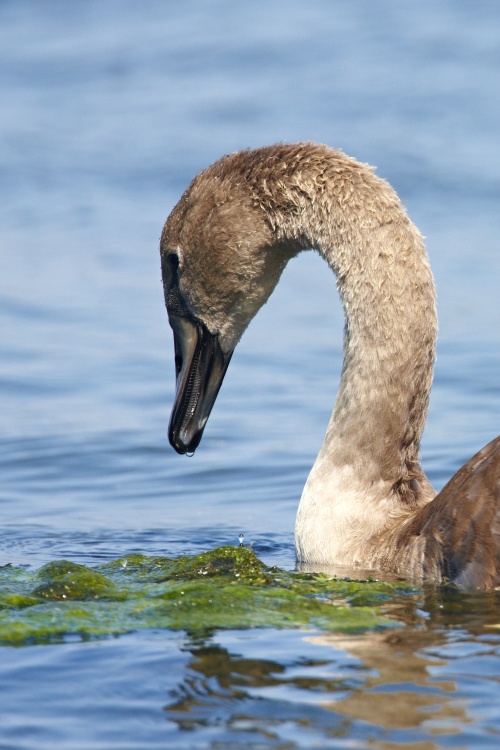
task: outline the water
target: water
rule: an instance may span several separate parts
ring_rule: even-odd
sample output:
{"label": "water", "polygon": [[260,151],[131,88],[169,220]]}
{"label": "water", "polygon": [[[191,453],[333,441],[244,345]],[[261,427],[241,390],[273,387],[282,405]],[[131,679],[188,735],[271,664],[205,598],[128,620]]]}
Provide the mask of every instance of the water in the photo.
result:
{"label": "water", "polygon": [[[426,238],[439,293],[440,339],[431,410],[423,442],[424,466],[437,488],[473,453],[499,432],[498,259],[500,9],[494,0],[398,4],[384,0],[232,3],[228,0],[171,2],[5,0],[0,6],[0,164],[1,474],[2,561],[36,566],[61,557],[92,565],[136,550],[148,554],[192,554],[224,542],[237,545],[240,532],[266,562],[293,568],[292,530],[300,491],[322,440],[340,373],[342,320],[333,279],[320,259],[309,252],[291,263],[275,295],[250,328],[234,356],[197,456],[181,459],[167,445],[166,432],[174,384],[172,341],[163,306],[157,246],[163,220],[195,173],[227,151],[284,140],[310,139],[328,143],[372,164],[394,185]],[[354,747],[470,748],[498,746],[499,609],[495,595],[437,601],[435,593],[423,592],[397,614],[407,626],[391,636],[372,633],[351,639],[323,633],[263,630],[216,632],[204,642],[194,642],[186,635],[152,631],[104,641],[0,650],[0,748],[269,748]]]}

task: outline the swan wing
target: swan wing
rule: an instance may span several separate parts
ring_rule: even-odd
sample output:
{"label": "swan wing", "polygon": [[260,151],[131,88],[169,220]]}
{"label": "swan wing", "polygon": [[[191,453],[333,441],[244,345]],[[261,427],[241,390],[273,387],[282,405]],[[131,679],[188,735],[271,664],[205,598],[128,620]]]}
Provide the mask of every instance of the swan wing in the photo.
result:
{"label": "swan wing", "polygon": [[500,585],[500,435],[470,459],[449,481],[433,500],[421,509],[411,524],[413,534],[425,539],[423,567],[425,578],[451,582],[461,587],[489,589]]}

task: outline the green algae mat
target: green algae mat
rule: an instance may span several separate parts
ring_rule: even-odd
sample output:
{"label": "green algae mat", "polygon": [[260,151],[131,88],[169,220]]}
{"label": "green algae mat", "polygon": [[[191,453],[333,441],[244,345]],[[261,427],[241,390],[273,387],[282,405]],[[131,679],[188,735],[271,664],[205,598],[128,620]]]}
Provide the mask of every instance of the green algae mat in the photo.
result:
{"label": "green algae mat", "polygon": [[361,632],[368,629],[394,627],[397,623],[383,612],[383,604],[397,595],[414,592],[414,588],[404,584],[330,579],[326,576],[288,572],[265,566],[250,549],[243,547],[220,547],[196,556],[171,558],[132,555],[92,568],[62,560],[49,563],[36,571],[26,567],[3,566],[0,570],[0,644],[11,645],[62,641],[76,637],[83,639],[113,636],[143,629],[168,629],[200,634],[223,628],[280,627],[284,628],[313,627],[333,631]]}

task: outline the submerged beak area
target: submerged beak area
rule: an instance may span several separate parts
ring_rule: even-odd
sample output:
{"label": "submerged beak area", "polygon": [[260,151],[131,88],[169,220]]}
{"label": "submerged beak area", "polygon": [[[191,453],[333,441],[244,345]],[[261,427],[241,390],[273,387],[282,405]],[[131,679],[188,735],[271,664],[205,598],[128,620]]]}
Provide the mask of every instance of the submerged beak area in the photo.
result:
{"label": "submerged beak area", "polygon": [[176,393],[169,426],[169,442],[179,454],[193,453],[201,441],[203,431],[215,401],[229,363],[232,353],[225,355],[219,345],[218,337],[210,333],[201,321],[188,319],[180,316],[170,315],[170,321],[174,334],[176,378]]}

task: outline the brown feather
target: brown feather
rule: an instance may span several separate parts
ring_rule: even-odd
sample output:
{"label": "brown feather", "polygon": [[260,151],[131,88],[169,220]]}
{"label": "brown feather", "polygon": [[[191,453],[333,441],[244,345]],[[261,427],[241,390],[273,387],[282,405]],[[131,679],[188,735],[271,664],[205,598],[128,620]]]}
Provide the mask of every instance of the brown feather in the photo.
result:
{"label": "brown feather", "polygon": [[499,585],[499,522],[500,437],[481,450],[451,480],[437,496],[420,466],[420,440],[427,413],[433,370],[437,326],[434,285],[423,241],[392,188],[370,167],[326,146],[310,143],[276,145],[227,155],[196,176],[169,217],[162,232],[161,253],[178,255],[178,291],[187,310],[215,337],[228,357],[254,315],[270,296],[288,260],[304,249],[314,248],[322,255],[335,275],[345,314],[344,360],[339,391],[323,445],[303,491],[296,522],[296,548],[299,564],[321,570],[336,565],[374,569],[468,587],[489,588]]}
{"label": "brown feather", "polygon": [[424,577],[444,582],[448,581],[467,588],[491,588],[499,585],[500,565],[500,435],[483,448],[458,471],[434,499],[417,513],[398,538],[398,545],[404,559],[404,550],[410,550],[416,538],[425,540],[422,559]]}

